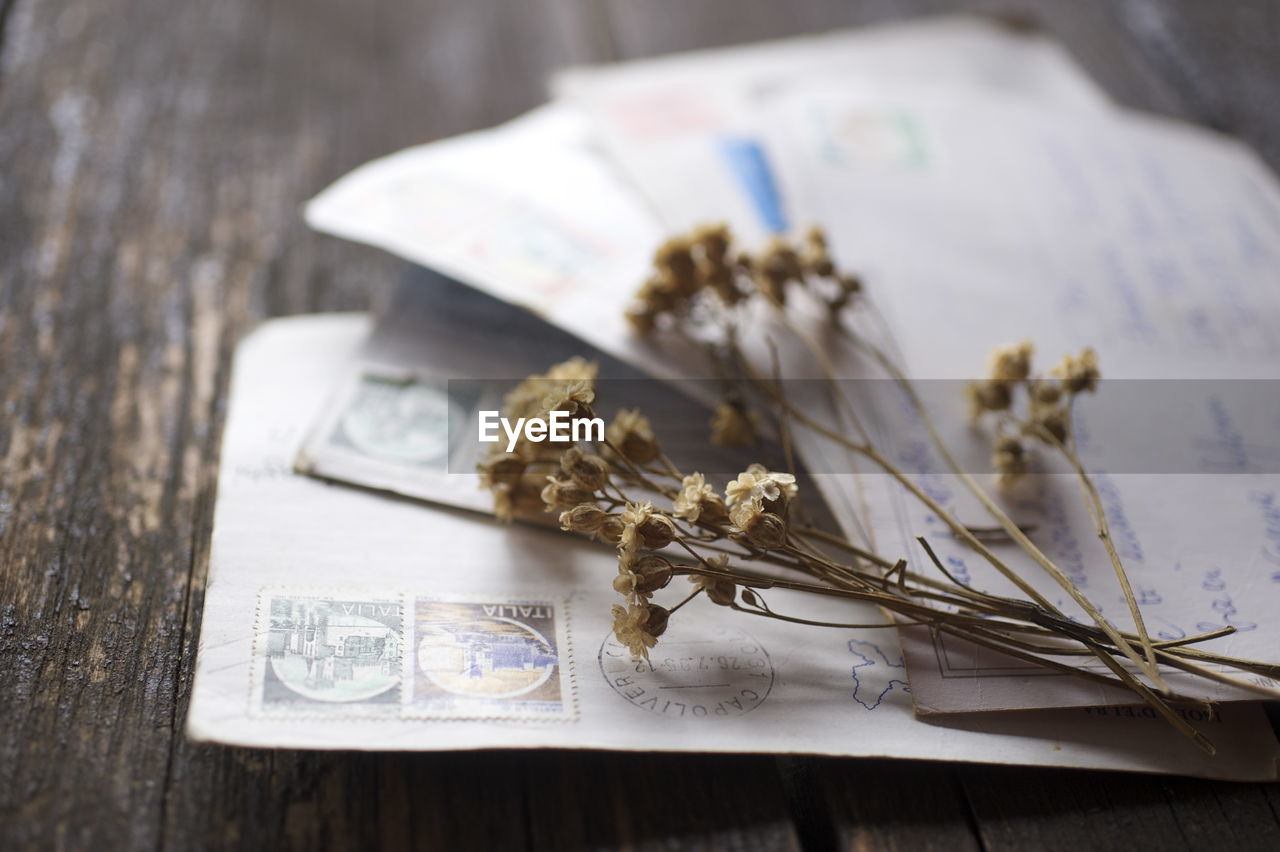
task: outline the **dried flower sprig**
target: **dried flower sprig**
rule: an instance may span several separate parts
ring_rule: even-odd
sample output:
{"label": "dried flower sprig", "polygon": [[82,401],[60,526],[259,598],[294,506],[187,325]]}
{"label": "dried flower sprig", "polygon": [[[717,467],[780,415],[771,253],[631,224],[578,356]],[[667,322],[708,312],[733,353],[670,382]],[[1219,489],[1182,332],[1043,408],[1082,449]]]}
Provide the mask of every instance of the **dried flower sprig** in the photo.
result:
{"label": "dried flower sprig", "polygon": [[1002,488],[1011,488],[1024,478],[1030,469],[1029,452],[1023,439],[1029,439],[1056,449],[1064,449],[1069,441],[1072,407],[1077,395],[1094,392],[1101,377],[1096,354],[1091,348],[1084,349],[1079,356],[1066,355],[1047,377],[1033,376],[1034,345],[1025,339],[1019,343],[1002,345],[991,352],[988,377],[965,387],[974,421],[993,420],[997,431],[992,460]]}
{"label": "dried flower sprig", "polygon": [[[521,434],[510,451],[502,450],[497,443],[478,466],[483,486],[494,494],[494,515],[508,522],[518,514],[528,514],[540,511],[545,502],[573,506],[585,502],[593,490],[584,488],[582,470],[576,480],[571,470],[561,467],[561,453],[567,446],[561,442],[533,442]],[[504,413],[511,418],[545,418],[553,410],[564,410],[573,415],[588,412],[594,399],[594,383],[598,366],[581,358],[574,358],[550,368],[546,374],[530,376],[504,397]],[[594,460],[578,465],[592,466]]]}
{"label": "dried flower sprig", "polygon": [[[1161,676],[1168,666],[1275,698],[1278,693],[1209,666],[1278,678],[1280,664],[1244,660],[1199,649],[1196,644],[1232,633],[1230,627],[1175,642],[1156,642],[1148,635],[1105,527],[1100,498],[1074,452],[1069,429],[1072,399],[1095,388],[1100,376],[1092,350],[1063,360],[1048,379],[1032,377],[1033,347],[1027,342],[999,348],[991,357],[988,377],[968,391],[976,414],[1001,417],[995,448],[997,469],[1011,482],[1027,470],[1027,438],[1061,453],[1072,465],[1131,607],[1136,630],[1122,631],[1109,622],[958,463],[943,443],[909,381],[883,351],[864,339],[854,339],[903,389],[918,411],[942,457],[994,518],[997,530],[1018,545],[1095,620],[1089,625],[1066,617],[987,545],[986,535],[962,524],[860,433],[852,439],[791,403],[776,383],[766,380],[737,345],[737,311],[754,300],[785,312],[788,288],[801,286],[827,304],[834,326],[863,288],[856,277],[837,272],[820,231],[811,231],[799,247],[776,240],[757,256],[734,251],[728,230],[716,225],[667,242],[655,255],[655,271],[627,313],[642,334],[678,333],[706,341],[708,329],[716,333],[726,372],[740,377],[733,391],[735,410],[748,418],[747,396],[763,400],[776,420],[816,431],[875,463],[941,519],[955,535],[1016,585],[1026,600],[992,594],[957,581],[923,537],[916,540],[941,578],[910,571],[906,559],[865,549],[836,533],[802,523],[795,473],[751,465],[719,491],[699,472],[683,473],[666,457],[648,419],[633,409],[615,416],[600,446],[531,446],[493,455],[480,466],[501,517],[530,509],[535,486],[546,511],[559,511],[561,528],[591,536],[616,549],[618,571],[612,586],[624,601],[612,609],[614,634],[634,655],[646,658],[680,608],[699,595],[735,611],[795,623],[839,627],[883,627],[917,623],[1031,663],[1131,691],[1208,751],[1213,747],[1169,706],[1172,700],[1192,700],[1173,693]],[[891,624],[839,624],[776,611],[763,593],[775,587],[873,604],[892,614]],[[570,362],[530,381],[541,387],[550,378],[558,389],[550,397],[525,383],[507,399],[514,413],[572,405],[589,412],[595,399],[594,370],[583,362]],[[693,589],[669,607],[652,601],[679,576],[688,576]],[[1099,659],[1112,673],[1106,676],[1073,663],[1084,656]],[[829,373],[833,395],[840,392],[819,347],[807,338],[804,343]],[[1015,415],[1018,396],[1025,396],[1025,413]]]}
{"label": "dried flower sprig", "polygon": [[672,237],[657,250],[654,257],[654,272],[638,291],[626,314],[635,332],[646,336],[661,328],[677,328],[690,318],[696,319],[739,306],[758,296],[778,305],[786,304],[788,288],[798,286],[820,293],[835,314],[849,304],[863,291],[859,277],[837,271],[829,253],[825,234],[817,226],[809,229],[798,246],[779,236],[773,237],[758,255],[731,252],[731,234],[725,225],[707,225],[694,229],[689,235]]}

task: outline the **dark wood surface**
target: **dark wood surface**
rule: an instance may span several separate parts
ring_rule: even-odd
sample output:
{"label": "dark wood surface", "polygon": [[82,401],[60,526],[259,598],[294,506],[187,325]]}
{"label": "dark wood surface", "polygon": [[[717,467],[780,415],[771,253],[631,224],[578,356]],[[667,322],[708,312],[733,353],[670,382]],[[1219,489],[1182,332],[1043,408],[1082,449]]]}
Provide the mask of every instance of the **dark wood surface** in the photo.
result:
{"label": "dark wood surface", "polygon": [[[298,205],[343,172],[378,154],[504,120],[544,99],[543,77],[556,67],[802,32],[976,5],[959,2],[795,0],[362,0],[0,0],[0,741],[0,848],[429,847],[445,849],[1104,848],[1128,842],[1157,848],[1280,848],[1278,787],[1082,772],[794,758],[495,752],[451,755],[341,754],[239,749],[190,744],[182,735],[203,591],[229,360],[237,338],[260,319],[278,314],[378,307],[403,269],[382,253],[312,234],[301,224]],[[1014,5],[1055,32],[1122,103],[1189,118],[1238,134],[1280,166],[1280,5],[1273,0],[1045,0]]]}

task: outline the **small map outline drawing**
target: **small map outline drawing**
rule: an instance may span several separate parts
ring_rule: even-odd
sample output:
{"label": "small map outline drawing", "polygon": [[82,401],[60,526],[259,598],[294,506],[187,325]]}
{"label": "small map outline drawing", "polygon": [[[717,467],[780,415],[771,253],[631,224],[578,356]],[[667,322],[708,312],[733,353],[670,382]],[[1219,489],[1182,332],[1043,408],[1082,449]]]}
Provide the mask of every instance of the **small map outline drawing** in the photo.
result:
{"label": "small map outline drawing", "polygon": [[[851,671],[854,687],[851,695],[854,700],[868,711],[872,711],[878,708],[888,694],[897,686],[904,692],[910,693],[908,681],[892,677],[878,693],[872,704],[858,694],[867,686],[860,678],[857,670],[878,665],[878,661],[868,654],[873,653],[887,667],[895,669],[906,669],[900,655],[897,662],[892,662],[878,645],[866,641],[853,639],[848,641],[848,651],[862,660],[852,666]],[[868,649],[868,653],[857,650],[859,646]]]}

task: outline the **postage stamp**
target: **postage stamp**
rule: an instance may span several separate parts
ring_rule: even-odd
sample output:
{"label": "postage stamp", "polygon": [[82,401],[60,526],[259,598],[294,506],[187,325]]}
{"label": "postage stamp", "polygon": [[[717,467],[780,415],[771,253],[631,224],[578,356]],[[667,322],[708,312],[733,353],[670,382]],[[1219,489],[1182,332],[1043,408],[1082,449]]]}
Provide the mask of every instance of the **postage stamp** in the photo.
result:
{"label": "postage stamp", "polygon": [[450,382],[440,377],[363,361],[344,380],[312,426],[294,461],[295,471],[326,479],[479,511],[490,511],[493,502],[479,490],[475,465],[479,450],[472,429],[481,391],[464,382]]}
{"label": "postage stamp", "polygon": [[398,465],[442,470],[446,468],[452,443],[457,441],[465,425],[461,419],[465,412],[459,406],[452,406],[445,383],[429,381],[409,374],[392,374],[366,369],[359,373],[327,436],[329,443],[358,453],[368,458]]}
{"label": "postage stamp", "polygon": [[764,702],[773,687],[774,669],[768,654],[755,638],[739,627],[720,624],[705,625],[694,621],[678,622],[673,621],[649,660],[633,659],[629,651],[610,633],[601,646],[599,657],[601,672],[615,693],[635,706],[668,718],[691,719],[722,719],[744,715]]}
{"label": "postage stamp", "polygon": [[567,629],[567,602],[563,599],[527,600],[500,598],[443,599],[419,597],[414,602],[413,645],[410,654],[411,692],[406,701],[406,716],[436,718],[499,718],[563,720],[576,718],[577,710],[573,679],[573,664]]}
{"label": "postage stamp", "polygon": [[255,686],[251,694],[251,710],[260,715],[313,716],[393,716],[399,713],[402,696],[404,641],[403,602],[399,596],[327,595],[265,589],[260,596],[258,640],[255,651]]}

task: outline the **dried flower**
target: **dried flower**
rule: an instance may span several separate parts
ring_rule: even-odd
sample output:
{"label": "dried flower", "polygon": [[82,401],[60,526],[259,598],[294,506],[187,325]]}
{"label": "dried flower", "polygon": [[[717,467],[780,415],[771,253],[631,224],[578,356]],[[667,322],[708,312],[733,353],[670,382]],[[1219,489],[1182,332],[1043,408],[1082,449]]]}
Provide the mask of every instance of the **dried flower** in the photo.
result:
{"label": "dried flower", "polygon": [[592,537],[615,547],[620,545],[626,526],[620,515],[609,514]]}
{"label": "dried flower", "polygon": [[624,314],[634,334],[644,337],[652,333],[656,327],[656,313],[644,304],[639,304],[629,307]]}
{"label": "dried flower", "polygon": [[1101,376],[1095,351],[1091,348],[1085,348],[1078,356],[1064,355],[1063,359],[1051,370],[1052,374],[1062,379],[1063,389],[1070,394],[1094,391]]}
{"label": "dried flower", "polygon": [[722,223],[715,224],[705,224],[694,229],[692,240],[701,246],[705,259],[712,262],[724,262],[731,242],[731,237],[728,226]]}
{"label": "dried flower", "polygon": [[582,503],[562,512],[559,519],[559,525],[562,530],[587,533],[598,533],[610,516],[606,511],[591,503]]}
{"label": "dried flower", "polygon": [[598,456],[585,454],[578,447],[571,447],[561,455],[561,468],[577,486],[589,492],[600,491],[608,481],[609,472],[607,463]]}
{"label": "dried flower", "polygon": [[613,605],[611,612],[613,619],[612,629],[619,642],[627,647],[633,657],[642,657],[648,660],[648,650],[656,645],[657,639],[666,629],[669,612],[662,607],[652,604],[632,605],[625,608],[619,605]]}
{"label": "dried flower", "polygon": [[[1049,408],[1045,407],[1034,411],[1028,423],[1023,427],[1025,432],[1047,443],[1058,443],[1065,444],[1069,430],[1068,414],[1063,407]],[[1051,436],[1052,440],[1046,440],[1046,435]]]}
{"label": "dried flower", "polygon": [[638,603],[642,600],[647,601],[653,592],[665,587],[670,582],[673,572],[671,563],[662,557],[655,554],[649,554],[633,561],[619,560],[619,573],[613,582],[613,588],[633,603]]}
{"label": "dried flower", "polygon": [[698,288],[697,268],[692,251],[692,243],[689,238],[676,236],[669,239],[656,250],[653,260],[655,267],[674,290],[683,294],[690,294]]}
{"label": "dried flower", "polygon": [[801,264],[806,272],[823,277],[834,275],[834,265],[828,251],[825,233],[817,226],[812,226],[806,231],[803,249],[800,256]]}
{"label": "dried flower", "polygon": [[996,382],[1016,382],[1029,378],[1034,350],[1034,345],[1028,339],[1015,344],[1004,344],[994,349],[988,357],[989,377]]}
{"label": "dried flower", "polygon": [[741,531],[754,522],[754,519],[765,511],[762,501],[758,498],[736,500],[728,512],[731,523]]}
{"label": "dried flower", "polygon": [[562,410],[574,415],[589,408],[595,398],[594,381],[585,379],[569,379],[552,382],[542,400],[541,407],[546,412]]}
{"label": "dried flower", "polygon": [[[736,587],[732,580],[726,577],[706,574],[690,574],[688,580],[705,593],[708,599],[717,605],[728,606],[735,600]],[[707,566],[714,570],[728,572],[728,557],[722,554],[706,560]]]}
{"label": "dried flower", "polygon": [[768,471],[763,465],[757,463],[751,465],[726,487],[726,503],[730,508],[744,501],[755,500],[772,503],[793,498],[798,492],[795,478],[792,474]]}
{"label": "dried flower", "polygon": [[627,503],[621,516],[623,526],[618,547],[621,553],[627,557],[633,556],[640,547],[657,550],[665,547],[674,540],[676,533],[674,522],[669,518],[655,511],[650,503]]}
{"label": "dried flower", "polygon": [[628,557],[636,553],[640,546],[639,531],[639,526],[651,516],[653,512],[652,503],[627,503],[621,516],[623,527],[618,546],[621,553]]}
{"label": "dried flower", "polygon": [[546,405],[548,401],[559,403],[570,399],[576,404],[585,400],[588,404],[594,399],[594,383],[598,369],[596,364],[579,357],[575,357],[553,366],[545,374],[529,376],[505,396],[503,403],[504,415],[513,418],[519,417],[542,416],[548,411],[554,409],[556,405]]}
{"label": "dried flower", "polygon": [[1062,386],[1047,380],[1040,380],[1033,385],[1031,397],[1034,406],[1054,406],[1061,400]]}
{"label": "dried flower", "polygon": [[711,441],[719,446],[736,447],[744,446],[754,443],[756,439],[756,431],[753,413],[745,410],[741,405],[728,401],[723,401],[717,404],[711,422]]}
{"label": "dried flower", "polygon": [[517,485],[527,466],[527,462],[517,454],[504,452],[487,458],[478,464],[482,486],[489,487],[499,484],[509,486]]}
{"label": "dried flower", "polygon": [[988,411],[1007,411],[1012,403],[1012,392],[1009,384],[1001,381],[988,379],[978,382],[971,382],[966,387],[966,395],[968,399],[970,417],[975,420]]}
{"label": "dried flower", "polygon": [[996,471],[999,475],[998,483],[1002,487],[1009,487],[1026,474],[1028,469],[1028,460],[1026,451],[1020,440],[1014,437],[1005,436],[997,440],[992,459]]}
{"label": "dried flower", "polygon": [[593,493],[584,489],[568,478],[546,477],[546,483],[540,493],[541,501],[546,511],[571,509],[580,504],[592,502]]}
{"label": "dried flower", "polygon": [[683,478],[681,490],[673,502],[673,511],[676,516],[695,523],[701,519],[707,523],[717,523],[726,516],[724,501],[706,481],[703,474],[695,472]]}
{"label": "dried flower", "polygon": [[606,441],[634,464],[645,464],[657,458],[661,453],[661,449],[655,437],[649,420],[636,409],[624,409],[619,411],[606,431]]}

